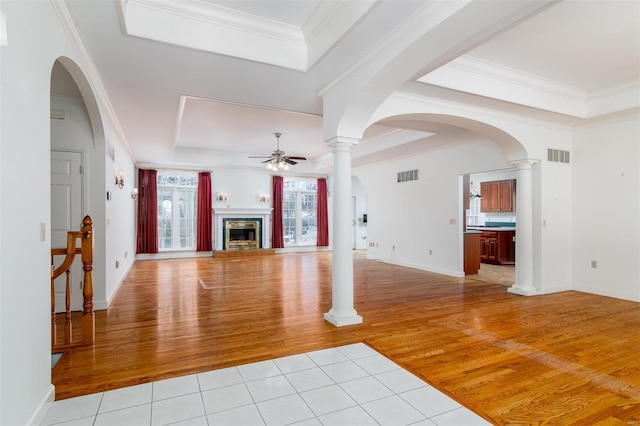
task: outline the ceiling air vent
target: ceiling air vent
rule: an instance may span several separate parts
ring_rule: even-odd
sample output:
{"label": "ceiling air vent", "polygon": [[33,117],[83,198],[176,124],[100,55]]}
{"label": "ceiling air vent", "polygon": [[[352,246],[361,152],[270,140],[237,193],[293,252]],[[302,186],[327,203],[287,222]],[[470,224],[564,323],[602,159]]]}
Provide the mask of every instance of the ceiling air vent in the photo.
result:
{"label": "ceiling air vent", "polygon": [[553,149],[549,148],[548,151],[548,161],[554,162],[569,163],[570,161],[570,152],[568,151]]}
{"label": "ceiling air vent", "polygon": [[400,172],[397,173],[397,181],[398,183],[418,180],[418,170],[416,169],[417,170],[412,170],[408,171]]}

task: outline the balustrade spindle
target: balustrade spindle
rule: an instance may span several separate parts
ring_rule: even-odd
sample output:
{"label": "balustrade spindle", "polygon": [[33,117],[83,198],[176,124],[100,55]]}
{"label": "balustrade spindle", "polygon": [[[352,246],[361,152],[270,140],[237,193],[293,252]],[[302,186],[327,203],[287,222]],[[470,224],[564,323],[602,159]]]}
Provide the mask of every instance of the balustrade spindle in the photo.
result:
{"label": "balustrade spindle", "polygon": [[[51,257],[52,272],[51,277],[51,339],[53,352],[63,350],[73,346],[93,344],[95,340],[95,318],[93,310],[93,287],[92,280],[93,258],[93,229],[91,216],[84,216],[82,227],[80,231],[67,231],[67,248],[51,248]],[[80,342],[73,342],[73,335],[71,301],[71,283],[70,270],[76,254],[80,254],[82,263],[84,277],[83,294],[83,306],[81,322],[82,337]],[[57,328],[55,294],[55,281],[62,273],[66,273],[65,294],[65,322],[64,345],[57,344]],[[56,268],[53,261],[56,255],[66,255],[62,264]],[[76,246],[76,239],[80,239],[80,248]]]}

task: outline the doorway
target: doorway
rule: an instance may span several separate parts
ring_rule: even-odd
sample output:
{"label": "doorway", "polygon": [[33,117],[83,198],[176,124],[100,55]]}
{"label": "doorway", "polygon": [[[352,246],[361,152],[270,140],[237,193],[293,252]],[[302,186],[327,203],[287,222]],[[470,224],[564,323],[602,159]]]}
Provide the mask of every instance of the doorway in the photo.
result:
{"label": "doorway", "polygon": [[[82,220],[82,175],[83,157],[81,152],[69,151],[51,150],[51,248],[66,248],[68,231],[76,231],[80,229]],[[82,309],[83,301],[82,293],[83,281],[82,263],[80,257],[76,256],[71,269],[70,279],[71,299],[71,311],[78,311]],[[55,302],[56,312],[64,312],[66,308],[66,276],[62,275],[55,280]],[[55,260],[58,266],[62,260],[62,255]]]}

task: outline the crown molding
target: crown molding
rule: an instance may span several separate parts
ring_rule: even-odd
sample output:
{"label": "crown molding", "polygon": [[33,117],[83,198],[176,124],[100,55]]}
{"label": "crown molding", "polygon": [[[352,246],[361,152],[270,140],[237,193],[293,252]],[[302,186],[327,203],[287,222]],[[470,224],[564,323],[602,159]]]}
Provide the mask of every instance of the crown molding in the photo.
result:
{"label": "crown molding", "polygon": [[583,90],[534,75],[469,56],[463,56],[418,79],[418,82],[433,85],[544,110],[583,119],[593,118],[600,115],[614,113],[630,108],[640,106],[640,80],[636,80],[591,94]]}
{"label": "crown molding", "polygon": [[267,19],[235,11],[215,5],[194,0],[171,1],[153,0],[121,0],[119,4],[126,34],[188,48],[226,55],[301,71],[306,71],[306,46],[301,29],[293,26]]}
{"label": "crown molding", "polygon": [[249,14],[198,0],[167,1],[163,0],[120,0],[119,4],[126,34],[185,47],[241,58],[301,71],[307,71],[335,45],[379,0],[350,1],[346,0],[337,1],[323,0],[308,18],[303,27],[296,26]]}
{"label": "crown molding", "polygon": [[212,3],[208,3],[197,0],[168,1],[164,0],[120,0],[120,6],[123,10],[124,17],[131,6],[135,7],[163,12],[168,15],[173,15],[177,17],[184,17],[194,20],[227,27],[240,31],[258,34],[262,36],[294,43],[304,44],[304,38],[300,28],[292,25],[226,8]]}
{"label": "crown molding", "polygon": [[[84,73],[96,99],[101,112],[105,112],[110,121],[115,131],[127,149],[133,161],[135,164],[136,158],[130,145],[126,137],[105,89],[101,78],[77,30],[64,0],[50,0],[50,2],[68,38],[79,58],[82,70]],[[105,140],[105,150],[107,144]]]}
{"label": "crown molding", "polygon": [[[586,92],[572,86],[561,84],[555,81],[524,72],[466,55],[453,60],[441,68],[451,68],[501,81],[505,81],[519,86],[531,88],[557,96],[573,100],[584,101],[587,95]],[[428,75],[417,80],[419,81],[428,77]]]}

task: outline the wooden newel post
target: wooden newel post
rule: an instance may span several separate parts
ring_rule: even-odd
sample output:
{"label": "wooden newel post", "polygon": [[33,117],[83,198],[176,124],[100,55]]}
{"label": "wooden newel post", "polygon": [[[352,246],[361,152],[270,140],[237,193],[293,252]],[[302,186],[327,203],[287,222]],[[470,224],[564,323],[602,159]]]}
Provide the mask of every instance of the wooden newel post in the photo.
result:
{"label": "wooden newel post", "polygon": [[91,217],[87,215],[83,220],[83,225],[81,229],[82,238],[81,241],[81,253],[84,275],[83,298],[83,314],[81,320],[82,326],[82,340],[83,344],[93,344],[95,340],[95,316],[93,310],[93,285],[92,280],[93,258],[93,229]]}

